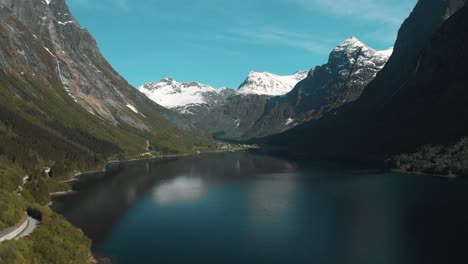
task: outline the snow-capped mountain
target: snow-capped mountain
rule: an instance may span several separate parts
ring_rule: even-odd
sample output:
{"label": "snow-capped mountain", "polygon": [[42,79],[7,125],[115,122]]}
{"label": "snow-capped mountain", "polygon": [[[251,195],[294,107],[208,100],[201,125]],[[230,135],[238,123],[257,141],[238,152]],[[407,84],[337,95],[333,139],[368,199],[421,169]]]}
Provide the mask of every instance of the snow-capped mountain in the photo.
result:
{"label": "snow-capped mountain", "polygon": [[362,92],[368,83],[374,79],[377,74],[385,65],[393,51],[393,48],[382,51],[377,51],[371,48],[355,37],[351,37],[341,43],[330,53],[328,62],[324,65],[315,67],[309,74],[309,76],[288,95],[294,101],[298,102],[295,108],[303,112],[313,109],[316,114],[322,115],[317,108],[333,109],[359,98]]}
{"label": "snow-capped mountain", "polygon": [[292,90],[296,84],[307,77],[308,71],[300,71],[288,76],[281,76],[267,72],[261,72],[251,71],[247,78],[240,86],[238,90],[238,94],[254,94],[261,95],[278,96],[286,94]]}
{"label": "snow-capped mountain", "polygon": [[269,134],[273,131],[280,132],[303,123],[320,118],[325,114],[332,112],[339,108],[345,104],[355,101],[359,98],[367,85],[374,79],[378,72],[382,70],[392,53],[393,49],[389,49],[384,51],[377,51],[371,48],[355,37],[351,37],[341,43],[335,48],[331,52],[327,63],[321,66],[314,67],[309,73],[306,79],[302,81],[290,92],[282,97],[274,97],[269,100],[261,119],[256,122],[250,131],[247,132],[247,138],[265,136]]}
{"label": "snow-capped mountain", "polygon": [[372,74],[375,76],[385,65],[393,51],[393,48],[382,51],[377,51],[371,48],[355,37],[351,37],[338,45],[330,54],[328,66],[329,70],[333,72],[337,72],[341,75],[347,78],[351,75],[358,75],[363,73],[362,70],[368,70],[368,74]]}
{"label": "snow-capped mountain", "polygon": [[216,89],[210,86],[196,82],[179,82],[171,78],[165,78],[158,82],[147,83],[138,88],[142,93],[155,102],[167,108],[176,110],[183,114],[191,114],[195,112],[188,109],[203,105],[204,107],[213,108],[221,105],[225,103],[226,99],[234,95],[259,95],[276,96],[283,95],[291,91],[298,82],[306,78],[308,71],[301,71],[289,76],[281,76],[267,72],[258,72],[252,71],[237,91],[227,88]]}
{"label": "snow-capped mountain", "polygon": [[[280,136],[264,140],[263,144],[273,144],[281,152],[321,159],[331,159],[353,161],[357,159],[366,160],[376,160],[385,158],[392,154],[420,150],[416,155],[404,155],[404,159],[396,159],[387,164],[402,170],[441,174],[453,173],[463,167],[458,161],[452,167],[451,161],[463,156],[462,141],[453,146],[461,137],[468,135],[468,122],[459,122],[468,118],[468,105],[465,100],[468,96],[468,80],[467,76],[468,62],[468,0],[447,0],[443,1],[419,0],[410,15],[400,28],[394,52],[385,66],[365,88],[358,100],[344,108],[322,117],[320,121],[308,123]],[[375,60],[367,59],[365,64],[372,65]],[[354,76],[360,76],[352,70]],[[428,144],[432,146],[420,147]]]}
{"label": "snow-capped mountain", "polygon": [[224,103],[227,98],[235,93],[234,90],[226,88],[216,89],[210,86],[194,82],[187,83],[183,82],[179,82],[170,78],[165,78],[160,81],[146,84],[138,88],[143,93],[153,101],[167,108],[171,109],[189,106],[190,105],[202,105],[215,106]]}
{"label": "snow-capped mountain", "polygon": [[218,89],[195,82],[189,83],[181,83],[171,79],[164,79],[159,82],[146,84],[138,89],[151,99],[161,105],[175,111],[178,116],[165,116],[183,129],[209,137],[232,140],[244,140],[279,133],[303,123],[316,119],[339,108],[343,105],[358,99],[369,82],[373,80],[377,74],[384,66],[392,53],[392,49],[381,51],[377,51],[369,47],[353,36],[339,44],[330,54],[328,62],[309,71],[301,71],[289,76],[281,76],[266,72],[258,72],[252,71],[237,91],[230,89]]}

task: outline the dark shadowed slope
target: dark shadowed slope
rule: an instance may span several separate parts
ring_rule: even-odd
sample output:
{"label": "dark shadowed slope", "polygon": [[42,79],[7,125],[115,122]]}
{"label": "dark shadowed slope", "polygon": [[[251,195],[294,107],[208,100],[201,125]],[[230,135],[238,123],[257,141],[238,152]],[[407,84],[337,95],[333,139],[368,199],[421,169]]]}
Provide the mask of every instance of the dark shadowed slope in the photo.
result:
{"label": "dark shadowed slope", "polygon": [[[384,66],[393,50],[377,51],[369,47],[356,38],[352,37],[339,44],[330,54],[328,62],[307,72],[299,72],[291,76],[277,76],[273,74],[252,72],[236,93],[232,92],[225,97],[213,102],[207,94],[201,98],[195,95],[193,101],[203,101],[204,103],[190,104],[176,109],[183,117],[168,114],[168,117],[183,129],[207,137],[212,137],[220,139],[241,141],[280,133],[311,120],[315,120],[327,113],[334,111],[343,105],[358,99],[366,86]],[[174,95],[181,96],[176,99],[185,98],[181,91],[180,86],[189,91],[201,90],[199,84],[181,84],[167,79],[160,82],[144,86],[142,90],[157,102],[170,105]],[[290,93],[278,96],[270,96],[276,92],[281,93],[285,87],[279,84],[276,78],[289,80],[288,83],[296,83],[301,80]],[[167,91],[172,96],[164,102],[166,95],[161,91]],[[270,91],[269,95],[265,95],[261,91]],[[256,95],[248,90],[259,91]],[[220,92],[210,92],[215,93],[219,98]]]}
{"label": "dark shadowed slope", "polygon": [[147,140],[152,149],[162,152],[192,152],[197,146],[202,147],[205,143],[182,133],[160,115],[165,109],[154,103],[128,84],[109,64],[102,56],[92,36],[74,20],[64,0],[42,1],[18,0],[0,0],[0,142],[0,154],[29,169],[35,169],[45,166],[55,167],[58,172],[67,172],[92,168],[106,160],[109,156],[121,154],[126,155],[137,155],[147,151]]}
{"label": "dark shadowed slope", "polygon": [[337,112],[326,116],[317,122],[312,122],[276,137],[268,138],[263,141],[276,146],[283,151],[294,152],[308,156],[351,159],[360,159],[370,157],[381,159],[386,155],[411,151],[424,144],[453,142],[468,134],[468,127],[466,122],[468,107],[466,103],[468,82],[467,81],[468,68],[467,61],[468,45],[467,10],[463,7],[466,1],[458,0],[444,1],[420,0],[400,30],[393,54],[386,66],[366,88],[360,99]]}

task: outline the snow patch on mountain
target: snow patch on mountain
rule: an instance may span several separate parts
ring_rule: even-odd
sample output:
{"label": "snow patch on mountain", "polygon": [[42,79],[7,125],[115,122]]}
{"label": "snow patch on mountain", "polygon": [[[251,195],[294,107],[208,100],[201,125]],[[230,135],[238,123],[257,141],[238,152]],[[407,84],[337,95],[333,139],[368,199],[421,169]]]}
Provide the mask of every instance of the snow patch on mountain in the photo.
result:
{"label": "snow patch on mountain", "polygon": [[293,121],[294,123],[294,119],[290,118],[289,117],[286,121],[285,125],[288,125],[292,123]]}
{"label": "snow patch on mountain", "polygon": [[381,51],[377,51],[377,55],[378,54],[384,57],[388,58],[393,54],[394,48],[392,47],[386,50]]}
{"label": "snow patch on mountain", "polygon": [[204,106],[206,108],[213,108],[224,104],[229,97],[236,95],[244,95],[253,94],[275,96],[283,95],[291,91],[297,83],[306,78],[309,72],[307,71],[300,71],[288,76],[281,76],[266,72],[258,72],[252,71],[244,82],[237,91],[227,88],[216,89],[210,86],[195,82],[179,82],[171,78],[165,78],[158,82],[147,83],[137,89],[155,102],[166,108],[173,109],[183,114],[194,114],[194,107]]}
{"label": "snow patch on mountain", "polygon": [[341,60],[345,62],[343,66],[349,63],[354,64],[359,67],[367,66],[371,66],[377,64],[382,65],[378,68],[383,68],[393,52],[393,48],[381,51],[377,51],[371,48],[355,37],[351,37],[338,45],[332,52],[330,56],[332,60],[332,58],[336,58],[340,59],[345,55],[349,60]]}
{"label": "snow patch on mountain", "polygon": [[67,21],[63,22],[61,21],[56,22],[60,25],[65,25],[74,23],[74,21]]}
{"label": "snow patch on mountain", "polygon": [[160,81],[146,84],[138,88],[143,93],[155,102],[167,108],[177,108],[195,104],[197,105],[206,104],[210,105],[224,102],[227,95],[234,92],[233,90],[226,88],[216,89],[210,86],[194,82],[186,83],[182,82],[178,82],[170,78],[165,78]]}
{"label": "snow patch on mountain", "polygon": [[133,105],[127,104],[126,107],[127,107],[134,112],[138,114],[139,112]]}
{"label": "snow patch on mountain", "polygon": [[381,51],[377,51],[371,48],[355,37],[351,37],[341,43],[334,49],[330,55],[328,66],[329,72],[338,72],[344,79],[350,79],[350,76],[366,75],[365,79],[372,79],[367,76],[374,77],[384,66],[393,52],[393,48]]}
{"label": "snow patch on mountain", "polygon": [[252,71],[247,78],[241,85],[238,90],[238,94],[254,94],[263,95],[278,96],[286,94],[292,90],[296,84],[307,77],[308,71],[300,71],[288,76],[281,76],[267,72],[260,72]]}

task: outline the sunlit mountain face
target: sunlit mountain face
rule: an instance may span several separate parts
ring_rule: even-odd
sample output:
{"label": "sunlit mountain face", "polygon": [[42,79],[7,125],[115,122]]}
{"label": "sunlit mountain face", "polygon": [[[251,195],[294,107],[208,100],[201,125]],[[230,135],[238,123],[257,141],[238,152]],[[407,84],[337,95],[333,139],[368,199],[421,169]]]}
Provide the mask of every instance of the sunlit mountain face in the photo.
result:
{"label": "sunlit mountain face", "polygon": [[220,1],[174,1],[0,0],[0,263],[17,264],[82,263],[253,263],[297,263],[364,264],[465,263],[468,232],[467,196],[468,154],[468,64],[468,8],[466,0],[421,0],[414,2],[401,0],[321,1],[279,0],[268,3],[258,0]]}

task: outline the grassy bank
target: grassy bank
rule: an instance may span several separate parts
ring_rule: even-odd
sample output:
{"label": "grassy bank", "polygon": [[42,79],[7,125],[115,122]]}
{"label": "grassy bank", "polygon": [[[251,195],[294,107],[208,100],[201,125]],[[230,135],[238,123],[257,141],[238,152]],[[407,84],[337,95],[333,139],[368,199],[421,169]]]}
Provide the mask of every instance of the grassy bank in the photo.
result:
{"label": "grassy bank", "polygon": [[56,182],[45,175],[37,175],[32,177],[24,186],[21,192],[19,186],[23,185],[24,170],[4,157],[0,157],[0,230],[13,226],[20,220],[26,210],[32,211],[41,221],[40,227],[34,231],[30,239],[23,239],[16,241],[7,241],[0,244],[0,264],[24,264],[61,263],[92,263],[91,254],[91,241],[84,235],[82,231],[74,227],[70,224],[61,216],[57,214],[47,207],[50,191],[58,191],[68,186]]}

